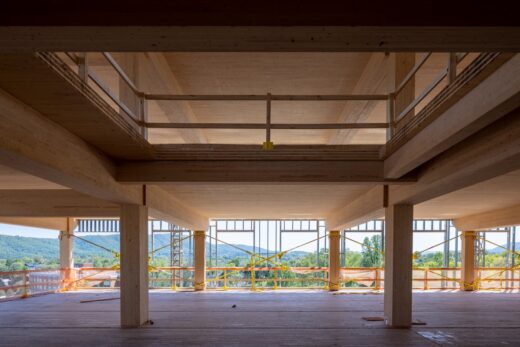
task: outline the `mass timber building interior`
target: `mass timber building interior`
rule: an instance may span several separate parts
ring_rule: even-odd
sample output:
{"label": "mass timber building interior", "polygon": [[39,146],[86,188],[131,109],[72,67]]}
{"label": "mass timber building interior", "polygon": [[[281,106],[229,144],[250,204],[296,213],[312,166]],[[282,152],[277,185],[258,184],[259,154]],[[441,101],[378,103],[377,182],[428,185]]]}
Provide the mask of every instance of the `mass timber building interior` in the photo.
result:
{"label": "mass timber building interior", "polygon": [[[59,1],[27,9],[10,3],[0,15],[0,223],[59,230],[59,268],[0,272],[0,346],[44,344],[49,346],[94,345],[298,346],[363,345],[371,346],[520,345],[520,117],[520,32],[514,10],[459,5],[417,4],[407,10],[383,1],[352,6],[324,1],[242,3],[238,1],[142,2],[130,0],[102,3],[86,8]],[[75,261],[75,248],[82,243],[104,250],[114,261],[101,267]],[[117,248],[89,236],[117,234]]]}

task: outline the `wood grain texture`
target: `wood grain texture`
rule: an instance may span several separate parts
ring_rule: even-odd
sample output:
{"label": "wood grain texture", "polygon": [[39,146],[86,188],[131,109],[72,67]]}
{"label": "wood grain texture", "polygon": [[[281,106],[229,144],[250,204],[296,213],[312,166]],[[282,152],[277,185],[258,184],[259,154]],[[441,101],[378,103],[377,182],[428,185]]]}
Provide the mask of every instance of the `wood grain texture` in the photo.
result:
{"label": "wood grain texture", "polygon": [[218,161],[179,161],[145,161],[120,163],[118,167],[117,178],[119,182],[151,184],[155,183],[182,182],[305,182],[384,182],[382,175],[383,163],[379,161],[330,161],[326,162],[318,161],[262,161],[258,160],[252,161],[243,160],[239,161],[224,160]]}
{"label": "wood grain texture", "polygon": [[[358,52],[362,51],[381,52],[393,51],[424,52],[428,51],[445,52],[519,51],[520,29],[514,26],[506,27],[483,27],[477,25],[473,27],[441,27],[420,25],[407,27],[391,26],[330,26],[330,21],[327,25],[294,27],[278,26],[207,26],[207,22],[204,26],[125,26],[105,25],[82,27],[75,26],[71,23],[67,26],[58,27],[54,26],[23,26],[3,27],[0,33],[0,47],[5,51],[106,51],[110,52],[151,51],[159,52],[170,51],[209,52],[308,52],[312,51],[331,52]],[[445,11],[440,17],[444,17]]]}
{"label": "wood grain texture", "polygon": [[50,119],[109,155],[124,158],[142,158],[150,155],[149,143],[140,135],[138,127],[126,116],[120,115],[99,95],[74,72],[64,64],[52,53],[42,53],[38,54],[0,54],[0,87]]}
{"label": "wood grain texture", "polygon": [[413,205],[389,205],[385,212],[385,238],[384,261],[385,265],[384,274],[385,283],[384,302],[384,311],[386,324],[391,327],[402,328],[410,327],[412,319],[412,264],[413,242]]}
{"label": "wood grain texture", "polygon": [[149,321],[148,275],[148,209],[144,206],[124,204],[121,207],[120,221],[121,225],[121,295],[120,304],[121,326],[127,328],[138,327]]}
{"label": "wood grain texture", "polygon": [[70,190],[63,189],[53,190],[48,189],[38,190],[26,190],[18,189],[16,190],[0,190],[0,216],[5,217],[117,217],[119,214],[119,206]]}
{"label": "wood grain texture", "polygon": [[[350,346],[403,346],[434,347],[440,344],[453,345],[495,345],[497,341],[514,346],[520,343],[519,321],[520,309],[516,303],[520,297],[518,293],[475,293],[457,292],[413,293],[414,319],[425,321],[428,325],[406,329],[384,329],[383,322],[365,322],[362,316],[381,316],[383,308],[383,295],[373,295],[347,294],[335,295],[322,291],[279,292],[176,292],[150,291],[150,317],[156,324],[140,329],[119,329],[119,304],[117,300],[81,304],[81,300],[109,298],[119,296],[117,291],[102,292],[101,291],[61,293],[2,303],[0,311],[0,331],[3,345],[36,345],[42,341],[49,346],[91,346],[108,344],[134,346],[150,345],[185,346],[238,346],[242,345],[257,346],[295,345],[312,347],[337,345]],[[500,319],[489,313],[492,309],[500,312]]]}
{"label": "wood grain texture", "polygon": [[[516,79],[511,79],[510,75],[518,75],[520,67],[520,56],[495,56],[494,61],[487,66],[491,71],[496,70],[490,77],[485,69],[477,69],[473,73],[485,79],[478,85],[479,79],[474,79],[469,83],[465,82],[464,72],[460,77],[460,81],[450,85],[433,100],[431,104],[414,118],[414,127],[401,129],[385,148],[385,176],[395,178],[412,170],[472,134],[518,107],[520,103],[520,82]],[[471,75],[471,69],[465,73]]]}
{"label": "wood grain texture", "polygon": [[342,229],[354,226],[365,222],[372,219],[376,219],[382,217],[384,214],[385,200],[385,187],[378,185],[368,190],[349,203],[336,209],[327,216],[327,227],[334,229]]}
{"label": "wood grain texture", "polygon": [[486,230],[494,228],[518,225],[520,224],[520,204],[499,209],[492,210],[476,214],[467,215],[456,219],[453,222],[458,230]]}
{"label": "wood grain texture", "polygon": [[417,174],[418,180],[413,186],[389,187],[389,195],[390,203],[410,203],[417,204],[496,177],[520,169],[520,118],[517,110],[506,116],[440,155],[422,167]]}

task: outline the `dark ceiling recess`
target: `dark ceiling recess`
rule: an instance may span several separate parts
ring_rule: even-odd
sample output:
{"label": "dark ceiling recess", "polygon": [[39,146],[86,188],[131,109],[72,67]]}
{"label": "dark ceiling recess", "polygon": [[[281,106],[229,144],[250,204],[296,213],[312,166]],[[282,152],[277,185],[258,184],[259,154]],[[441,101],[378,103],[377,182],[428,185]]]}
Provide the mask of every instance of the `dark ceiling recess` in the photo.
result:
{"label": "dark ceiling recess", "polygon": [[424,0],[408,1],[372,0],[361,1],[335,0],[265,0],[261,1],[245,0],[129,0],[91,0],[87,2],[66,0],[32,2],[29,7],[24,1],[10,1],[3,3],[0,13],[0,26],[169,26],[198,26],[202,25],[215,26],[518,26],[518,14],[513,1],[466,1]]}

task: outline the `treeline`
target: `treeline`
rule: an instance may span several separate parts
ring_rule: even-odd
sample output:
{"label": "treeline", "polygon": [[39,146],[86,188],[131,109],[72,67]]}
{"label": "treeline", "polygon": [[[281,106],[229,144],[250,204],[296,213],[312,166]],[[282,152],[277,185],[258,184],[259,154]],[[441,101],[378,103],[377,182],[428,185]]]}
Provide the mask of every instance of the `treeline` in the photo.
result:
{"label": "treeline", "polygon": [[[30,268],[39,268],[54,269],[59,267],[59,241],[55,239],[34,238],[0,235],[0,272],[24,270]],[[382,267],[384,259],[381,250],[381,236],[375,235],[370,238],[366,237],[363,242],[361,252],[355,252],[347,249],[342,256],[342,266],[349,267]],[[107,251],[78,239],[75,243],[74,258],[77,265],[88,264],[97,267],[109,267],[118,263],[118,259],[114,255]],[[321,249],[318,257],[317,252],[308,252],[296,251],[272,259],[270,266],[274,266],[276,263],[291,267],[328,267],[328,254],[326,249]],[[208,259],[207,266],[230,266],[239,267],[249,265],[253,262],[257,262],[259,266],[268,266],[267,262],[261,262],[258,257],[253,259],[248,255],[230,246],[224,245],[218,247],[218,264],[211,264]],[[422,254],[414,260],[414,265],[420,267],[444,267],[444,253],[440,252],[429,252]],[[505,267],[507,260],[507,251],[499,252],[492,250],[485,253],[485,267]],[[118,250],[119,244],[119,235],[89,235],[84,237],[88,240],[100,244],[110,249]],[[154,255],[153,267],[165,267],[170,265],[169,256],[169,247]],[[169,235],[162,235],[154,241],[156,249],[169,244]],[[449,252],[449,267],[455,267],[455,252]],[[184,244],[185,257],[183,264],[187,265],[191,263],[188,257],[189,251]],[[241,245],[239,246],[251,252],[252,247]],[[261,250],[264,257],[267,250]],[[460,253],[458,257],[460,267]]]}

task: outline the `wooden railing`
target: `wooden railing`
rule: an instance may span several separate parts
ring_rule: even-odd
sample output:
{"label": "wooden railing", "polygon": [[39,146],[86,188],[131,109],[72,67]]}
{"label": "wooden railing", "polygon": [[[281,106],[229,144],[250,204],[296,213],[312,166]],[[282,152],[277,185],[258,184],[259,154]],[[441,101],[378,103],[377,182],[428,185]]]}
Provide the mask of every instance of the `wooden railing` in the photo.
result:
{"label": "wooden railing", "polygon": [[[287,130],[310,129],[324,130],[329,129],[388,129],[390,125],[386,122],[376,123],[271,123],[271,108],[272,102],[281,101],[312,101],[316,102],[339,101],[383,101],[388,102],[388,94],[374,94],[366,95],[356,94],[334,95],[276,95],[268,93],[264,95],[183,95],[161,94],[147,94],[139,90],[131,79],[110,53],[104,52],[101,55],[133,94],[134,99],[139,100],[139,110],[133,110],[126,105],[124,101],[109,88],[107,83],[89,66],[89,58],[87,53],[63,53],[59,54],[60,59],[68,60],[68,65],[74,67],[78,74],[88,85],[90,81],[103,93],[108,97],[116,111],[121,112],[142,129],[142,134],[146,136],[146,129],[152,128],[173,129],[250,129],[265,130],[266,143],[271,143],[271,130],[280,129]],[[166,123],[148,122],[148,101],[266,101],[266,115],[264,123],[178,123]]]}
{"label": "wooden railing", "polygon": [[[271,147],[271,130],[326,129],[386,129],[387,145],[384,155],[390,153],[401,145],[423,125],[427,119],[433,117],[432,113],[444,103],[448,103],[452,95],[463,96],[461,88],[469,90],[468,81],[476,77],[499,53],[470,54],[466,53],[448,53],[445,66],[415,98],[403,109],[396,110],[396,99],[417,74],[432,57],[433,53],[425,53],[418,60],[394,91],[388,94],[370,94],[366,95],[356,94],[334,95],[277,95],[268,93],[263,95],[195,95],[147,94],[140,90],[133,81],[110,53],[60,53],[56,55],[76,72],[85,83],[89,84],[106,96],[113,109],[126,118],[146,137],[148,129],[158,128],[163,129],[248,129],[265,130],[265,145]],[[311,101],[316,102],[339,101],[381,101],[387,104],[386,122],[372,123],[273,123],[271,119],[272,103],[279,101]],[[239,101],[266,102],[265,122],[253,123],[241,123],[163,122],[148,122],[149,101],[161,102],[174,101],[217,101],[230,102]],[[115,92],[109,88],[108,84],[89,64],[89,56],[94,54],[101,56],[126,87],[138,104],[131,107]],[[444,80],[446,88],[439,88]]]}
{"label": "wooden railing", "polygon": [[[393,93],[388,96],[391,104],[389,123],[391,124],[392,137],[388,139],[383,157],[388,156],[427,126],[445,111],[473,89],[481,81],[494,71],[513,55],[503,53],[455,54],[451,53],[447,61],[447,65],[415,99],[397,114],[394,101],[396,97],[419,69],[430,56],[426,54],[419,60],[396,90],[397,94]],[[445,85],[442,89],[438,87],[445,81]]]}
{"label": "wooden railing", "polygon": [[[328,267],[322,267],[258,267],[251,269],[240,267],[206,267],[208,290],[246,289],[326,289],[328,285]],[[53,293],[63,289],[63,270],[28,270],[5,272],[0,272],[0,300],[19,298],[42,294]],[[413,268],[412,288],[416,290],[459,290],[461,281],[461,268],[433,267],[431,268]],[[341,272],[340,288],[344,289],[359,290],[384,290],[384,269],[380,267],[368,267],[348,268],[342,267]],[[477,290],[520,290],[520,268],[487,267],[477,269]],[[67,289],[118,289],[120,284],[119,269],[87,267],[76,269],[74,285]],[[150,288],[189,289],[193,288],[194,267],[157,267],[150,272]]]}
{"label": "wooden railing", "polygon": [[[328,267],[294,267],[290,268],[274,267],[257,267],[253,269],[246,269],[242,267],[206,267],[207,276],[206,283],[208,289],[257,289],[261,288],[270,289],[322,289],[328,286]],[[412,288],[416,290],[438,290],[459,289],[461,281],[461,268],[439,267],[413,268]],[[340,283],[342,289],[384,290],[384,268],[378,267],[363,267],[351,268],[342,267]],[[504,267],[486,267],[477,269],[478,290],[497,290],[520,289],[520,268],[509,269]],[[154,269],[150,275],[150,288],[169,288],[173,289],[192,288],[194,267],[160,267]],[[119,281],[118,271],[107,268],[85,268],[79,270],[79,278],[101,271],[97,276],[87,277],[84,282],[80,281],[79,288],[117,288]],[[160,274],[163,276],[154,276]]]}
{"label": "wooden railing", "polygon": [[0,272],[0,300],[19,298],[27,297],[40,294],[53,293],[61,289],[63,284],[62,275],[62,271],[60,270],[48,269],[50,270],[25,270],[5,272]]}

